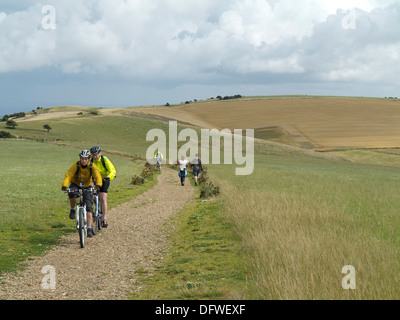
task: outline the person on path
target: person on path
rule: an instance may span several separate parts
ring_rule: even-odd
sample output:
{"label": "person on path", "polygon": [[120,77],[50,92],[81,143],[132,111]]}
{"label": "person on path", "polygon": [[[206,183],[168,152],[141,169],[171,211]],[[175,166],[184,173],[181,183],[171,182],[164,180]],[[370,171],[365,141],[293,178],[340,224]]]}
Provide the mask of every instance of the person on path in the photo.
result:
{"label": "person on path", "polygon": [[179,175],[182,187],[183,186],[184,186],[186,175],[187,177],[187,173],[186,166],[189,162],[183,154],[181,157],[182,158],[178,160],[178,164],[180,165]]}
{"label": "person on path", "polygon": [[161,164],[163,161],[163,155],[162,153],[158,151],[155,155],[154,158],[158,169],[161,171]]}
{"label": "person on path", "polygon": [[191,166],[193,170],[193,173],[195,181],[195,184],[197,187],[198,183],[198,176],[201,170],[202,172],[203,170],[203,169],[202,165],[201,160],[199,157],[198,153],[196,153],[195,157],[190,163]]}
{"label": "person on path", "polygon": [[107,215],[108,209],[107,200],[108,190],[111,182],[116,176],[116,170],[114,166],[110,160],[106,156],[102,155],[101,148],[98,146],[94,146],[91,148],[92,160],[95,165],[96,165],[99,170],[102,177],[102,186],[100,190],[100,202],[102,214],[103,214],[102,225],[104,228],[108,228]]}
{"label": "person on path", "polygon": [[67,191],[69,186],[70,190],[68,194],[70,202],[70,210],[69,219],[75,219],[76,209],[75,209],[79,195],[78,190],[83,188],[83,200],[86,205],[88,226],[87,233],[88,238],[93,236],[92,223],[93,201],[93,193],[91,189],[94,178],[97,190],[102,187],[102,178],[100,172],[95,164],[90,163],[90,150],[82,150],[79,154],[80,159],[78,162],[74,162],[65,175],[62,185],[62,191]]}

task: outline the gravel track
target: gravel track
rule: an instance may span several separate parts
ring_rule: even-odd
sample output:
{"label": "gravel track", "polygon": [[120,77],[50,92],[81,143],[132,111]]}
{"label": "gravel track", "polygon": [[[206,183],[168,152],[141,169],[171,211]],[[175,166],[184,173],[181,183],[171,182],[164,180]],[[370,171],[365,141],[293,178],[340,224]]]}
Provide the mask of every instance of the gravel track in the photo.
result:
{"label": "gravel track", "polygon": [[[160,260],[166,247],[166,240],[167,232],[163,226],[166,221],[182,209],[194,197],[194,189],[188,182],[182,188],[177,172],[167,168],[162,168],[162,174],[158,176],[158,183],[154,188],[128,202],[110,210],[108,216],[109,227],[100,231],[97,235],[87,241],[84,249],[80,249],[78,234],[73,233],[63,238],[60,245],[53,248],[45,255],[27,262],[28,266],[22,272],[5,274],[0,280],[0,299],[19,300],[124,300],[128,299],[128,292],[140,292],[136,279],[135,270],[146,270],[150,271],[154,268],[156,260]],[[55,272],[56,289],[43,289],[42,281],[47,275],[41,271],[44,266],[51,266]]]}

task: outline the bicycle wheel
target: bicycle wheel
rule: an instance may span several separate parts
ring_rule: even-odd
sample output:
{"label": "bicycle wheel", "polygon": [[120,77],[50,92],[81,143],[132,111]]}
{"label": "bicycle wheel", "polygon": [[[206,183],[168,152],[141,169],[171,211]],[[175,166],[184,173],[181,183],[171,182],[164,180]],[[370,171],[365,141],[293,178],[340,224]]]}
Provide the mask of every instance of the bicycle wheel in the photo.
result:
{"label": "bicycle wheel", "polygon": [[94,228],[96,228],[96,234],[97,232],[97,231],[102,229],[102,224],[101,220],[102,216],[100,210],[100,206],[98,193],[95,197],[94,201],[95,207],[96,221],[94,221]]}
{"label": "bicycle wheel", "polygon": [[84,219],[85,221],[84,214],[84,208],[79,208],[79,230],[78,228],[80,243],[81,248],[84,248],[85,242],[85,226]]}
{"label": "bicycle wheel", "polygon": [[92,215],[93,219],[91,220],[93,220],[92,225],[93,235],[96,235],[98,231],[98,214],[94,213]]}
{"label": "bicycle wheel", "polygon": [[97,223],[98,221],[98,230],[101,230],[102,228],[102,214],[100,211],[98,217]]}

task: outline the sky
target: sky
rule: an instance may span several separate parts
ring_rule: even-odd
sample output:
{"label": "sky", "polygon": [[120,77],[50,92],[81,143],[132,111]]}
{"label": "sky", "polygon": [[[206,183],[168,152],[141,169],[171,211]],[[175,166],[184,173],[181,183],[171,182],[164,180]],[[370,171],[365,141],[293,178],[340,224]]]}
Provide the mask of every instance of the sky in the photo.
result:
{"label": "sky", "polygon": [[0,115],[46,107],[65,105],[100,107],[116,107],[171,104],[189,100],[239,94],[246,96],[263,95],[326,95],[380,97],[400,97],[400,0],[296,0],[84,0],[2,0],[0,4]]}

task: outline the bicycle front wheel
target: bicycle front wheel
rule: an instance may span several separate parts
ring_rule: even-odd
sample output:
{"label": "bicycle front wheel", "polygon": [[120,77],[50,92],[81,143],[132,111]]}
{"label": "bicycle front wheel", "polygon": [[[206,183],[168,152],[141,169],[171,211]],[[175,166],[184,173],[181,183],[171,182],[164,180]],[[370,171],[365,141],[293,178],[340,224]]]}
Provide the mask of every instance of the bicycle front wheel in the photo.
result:
{"label": "bicycle front wheel", "polygon": [[79,234],[80,244],[81,248],[84,248],[85,242],[85,221],[84,223],[85,217],[84,217],[85,215],[84,208],[79,208],[79,226],[78,230]]}

